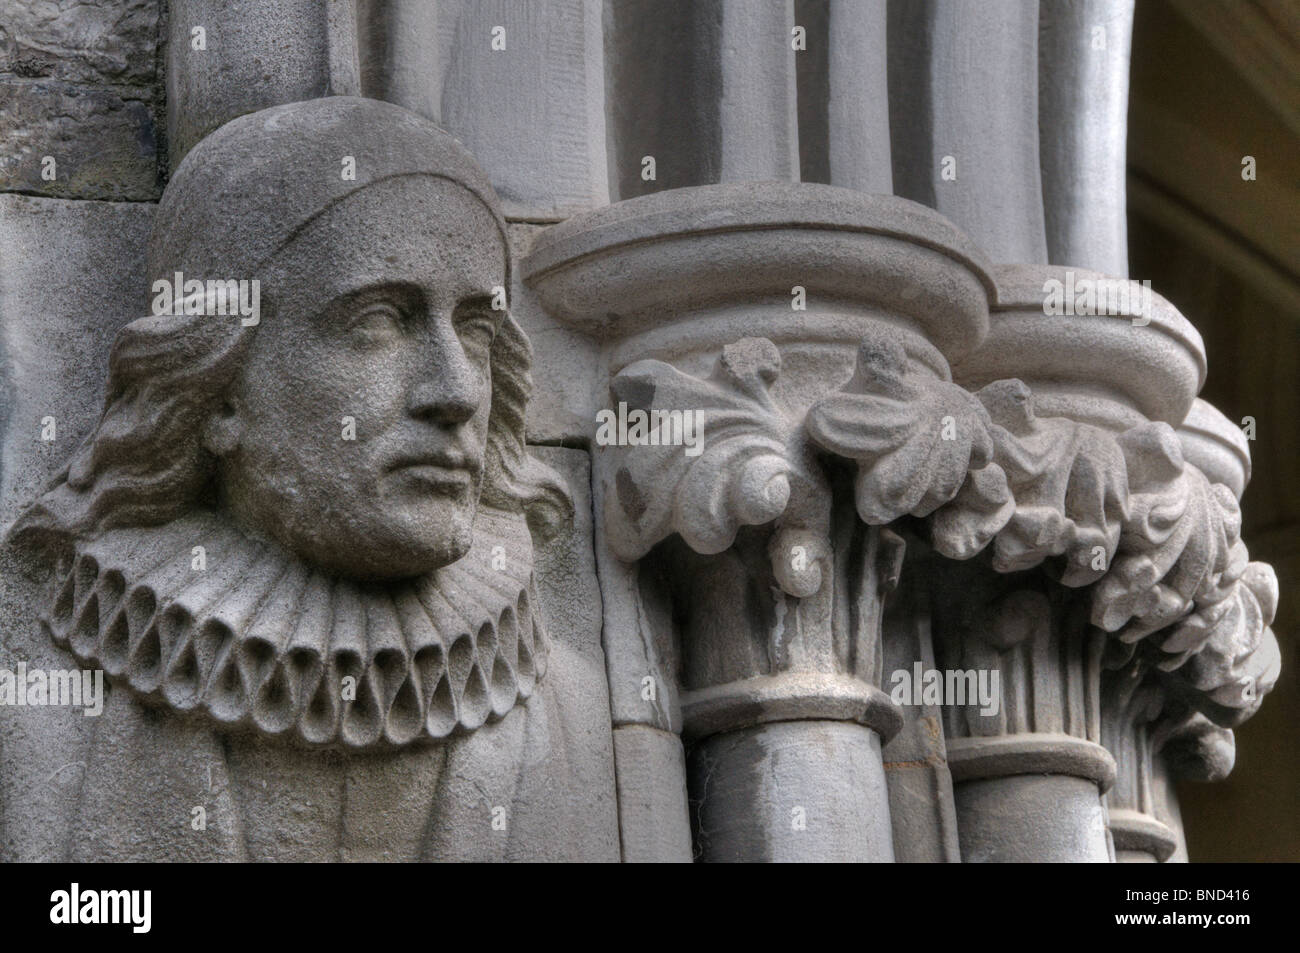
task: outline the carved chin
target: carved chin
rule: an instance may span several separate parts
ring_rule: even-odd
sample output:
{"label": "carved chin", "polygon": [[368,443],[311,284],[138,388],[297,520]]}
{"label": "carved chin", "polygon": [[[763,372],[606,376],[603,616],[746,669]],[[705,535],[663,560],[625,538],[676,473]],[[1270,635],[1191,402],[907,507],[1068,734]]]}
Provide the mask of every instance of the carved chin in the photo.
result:
{"label": "carved chin", "polygon": [[359,528],[347,535],[328,539],[318,536],[280,541],[289,550],[307,562],[330,574],[360,580],[375,581],[408,579],[427,574],[457,562],[469,554],[474,542],[473,513],[445,513],[436,523],[424,520],[405,525],[399,518],[381,527]]}
{"label": "carved chin", "polygon": [[397,535],[383,541],[372,539],[360,541],[333,560],[334,564],[324,567],[340,574],[363,580],[396,580],[424,575],[458,562],[470,552],[473,542],[473,530],[468,518],[456,517],[454,525],[440,525],[435,534],[414,538]]}

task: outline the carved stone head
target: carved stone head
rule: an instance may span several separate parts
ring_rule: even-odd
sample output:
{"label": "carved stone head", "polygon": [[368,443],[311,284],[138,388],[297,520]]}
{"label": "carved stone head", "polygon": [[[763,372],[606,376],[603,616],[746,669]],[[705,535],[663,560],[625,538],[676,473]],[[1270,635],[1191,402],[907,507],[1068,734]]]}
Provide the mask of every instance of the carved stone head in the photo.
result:
{"label": "carved stone head", "polygon": [[330,573],[355,578],[411,578],[457,561],[469,550],[479,501],[513,510],[542,496],[563,505],[523,450],[523,414],[530,385],[528,342],[503,305],[510,277],[509,245],[495,195],[481,170],[457,141],[420,117],[375,100],[334,97],[267,109],[231,122],[202,140],[176,171],[158,211],[149,256],[151,278],[174,284],[176,302],[193,287],[256,281],[260,306],[255,323],[240,314],[214,314],[210,295],[199,314],[154,314],[124,327],[113,346],[106,410],[97,429],[25,523],[79,536],[118,526],[160,524],[198,505],[217,508],[250,534],[266,538]]}
{"label": "carved stone head", "polygon": [[54,483],[17,521],[12,534],[54,569],[51,604],[41,619],[55,642],[152,702],[316,744],[399,745],[474,729],[528,697],[545,665],[545,644],[532,593],[532,532],[556,528],[572,509],[562,479],[528,455],[523,420],[531,385],[528,341],[505,307],[511,265],[505,225],[483,172],[458,142],[424,119],[380,101],[334,97],[267,109],[232,121],[203,139],[177,168],[159,208],[148,254],[155,298],[152,314],[123,327],[112,349],[104,415]]}

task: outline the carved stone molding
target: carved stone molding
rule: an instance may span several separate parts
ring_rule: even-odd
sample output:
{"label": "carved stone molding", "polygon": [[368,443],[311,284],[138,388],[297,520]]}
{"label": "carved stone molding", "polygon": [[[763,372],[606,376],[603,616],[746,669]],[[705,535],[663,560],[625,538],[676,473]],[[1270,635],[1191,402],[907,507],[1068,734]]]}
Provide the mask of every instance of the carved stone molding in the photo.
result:
{"label": "carved stone molding", "polygon": [[[1203,425],[1181,440],[1171,427],[1188,415],[1204,374],[1204,359],[1195,330],[1159,295],[1136,299],[1120,314],[1048,314],[1051,286],[1106,285],[1105,277],[1066,269],[1017,266],[1000,269],[989,337],[979,351],[954,368],[959,381],[977,390],[993,421],[994,465],[1001,468],[1014,501],[1010,518],[994,533],[988,567],[1000,573],[1021,573],[1036,566],[1056,583],[1084,588],[1077,597],[1008,592],[990,579],[989,623],[972,629],[996,642],[1006,598],[1016,597],[1013,630],[1042,628],[1069,643],[1072,629],[1093,649],[1071,659],[1056,652],[1030,660],[1028,684],[1077,684],[1092,710],[1078,724],[1090,745],[1105,744],[1119,760],[1121,850],[1141,850],[1165,860],[1173,851],[1177,837],[1152,814],[1149,724],[1166,709],[1231,725],[1250,714],[1276,677],[1276,654],[1267,632],[1276,590],[1267,567],[1247,564],[1234,492],[1183,460],[1184,444],[1194,451],[1208,444]],[[995,822],[981,839],[977,814],[959,786],[958,805],[963,839],[995,858],[1012,859],[1017,849]],[[981,548],[982,538],[969,531],[966,546],[945,542],[941,512],[934,521],[936,550],[956,557]],[[959,622],[949,634],[965,647],[973,640]],[[1103,782],[1101,775],[1075,765],[1065,772]],[[1090,821],[1094,857],[1101,858],[1095,825]],[[1063,614],[1055,605],[1059,597],[1076,606]],[[1014,368],[1019,380],[997,380]]]}
{"label": "carved stone molding", "polygon": [[[1120,767],[1119,781],[1109,795],[1111,828],[1120,862],[1144,862],[1187,858],[1172,780],[1173,776],[1205,781],[1220,780],[1231,771],[1236,754],[1232,729],[1217,725],[1186,702],[1145,658],[1138,656],[1104,675],[1108,693],[1115,696],[1104,727],[1107,747],[1115,753]],[[1239,500],[1251,475],[1249,445],[1242,430],[1209,404],[1197,398],[1177,432],[1186,463],[1200,471],[1211,483],[1227,487],[1234,500]],[[1267,630],[1272,610],[1266,567],[1251,566],[1226,606],[1237,621],[1236,635],[1245,645],[1254,637],[1267,643],[1274,637]]]}
{"label": "carved stone molding", "polygon": [[[728,186],[660,194],[575,219],[543,235],[525,265],[526,278],[559,319],[601,339],[609,360],[609,406],[645,418],[613,444],[597,432],[597,493],[612,570],[642,562],[622,618],[660,619],[635,639],[645,666],[673,670],[672,708],[691,747],[697,846],[705,855],[743,856],[757,835],[733,820],[721,835],[710,826],[722,813],[706,790],[723,771],[751,770],[732,738],[715,753],[721,735],[802,719],[862,723],[887,740],[902,721],[881,693],[880,609],[902,562],[900,538],[885,528],[903,518],[922,518],[937,559],[926,561],[934,586],[935,657],[943,668],[999,672],[1004,703],[999,714],[945,709],[946,758],[958,791],[958,823],[966,859],[1112,859],[1102,795],[1116,781],[1116,760],[1103,744],[1103,723],[1146,725],[1147,696],[1110,682],[1103,698],[1103,671],[1131,664],[1180,710],[1228,725],[1250,714],[1277,673],[1265,630],[1276,596],[1266,567],[1247,566],[1233,491],[1186,464],[1175,426],[1186,417],[1206,372],[1199,336],[1167,301],[1136,295],[1121,314],[1048,314],[1049,285],[1108,281],[1092,273],[1023,265],[998,268],[987,337],[981,309],[989,274],[947,224],[904,203],[808,186]],[[1006,828],[1006,797],[1030,813],[1066,805],[1023,837]],[[690,453],[674,435],[673,416],[699,412],[700,434]],[[611,683],[635,684],[618,647],[610,642]],[[957,320],[936,324],[921,299]]]}
{"label": "carved stone molding", "polygon": [[[948,361],[976,346],[985,332],[991,281],[977,251],[941,216],[904,200],[821,186],[764,184],[675,189],[566,221],[540,237],[524,265],[526,279],[557,318],[602,340],[608,360],[607,406],[621,414],[702,413],[704,437],[697,453],[657,441],[606,446],[597,432],[594,479],[609,572],[640,580],[625,591],[638,634],[607,621],[606,640],[617,719],[654,721],[656,713],[618,704],[620,685],[638,685],[652,663],[640,650],[653,644],[671,682],[688,749],[697,849],[703,858],[818,857],[892,860],[880,747],[901,725],[902,715],[881,689],[881,613],[901,569],[902,539],[884,525],[904,515],[929,515],[992,455],[980,403],[950,381]],[[948,416],[969,440],[948,441],[939,431]],[[808,825],[791,829],[792,810]]]}

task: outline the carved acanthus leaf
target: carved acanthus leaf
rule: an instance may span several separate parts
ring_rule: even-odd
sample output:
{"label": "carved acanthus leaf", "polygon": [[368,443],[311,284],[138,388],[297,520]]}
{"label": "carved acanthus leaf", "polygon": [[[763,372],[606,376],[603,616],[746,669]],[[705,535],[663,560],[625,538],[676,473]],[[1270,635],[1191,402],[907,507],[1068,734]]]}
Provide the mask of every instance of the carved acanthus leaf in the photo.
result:
{"label": "carved acanthus leaf", "polygon": [[1200,609],[1163,641],[1164,649],[1186,637],[1182,630],[1193,626],[1200,641],[1192,648],[1163,657],[1160,666],[1173,672],[1167,681],[1186,701],[1218,724],[1236,725],[1255,712],[1276,681],[1280,668],[1280,649],[1271,627],[1278,599],[1278,582],[1270,565],[1253,561],[1231,588],[1227,597],[1214,605],[1214,622],[1205,626],[1196,619],[1204,612]]}
{"label": "carved acanthus leaf", "polygon": [[689,414],[703,421],[696,452],[662,432],[668,424],[649,425],[644,436],[654,441],[607,447],[606,452],[616,454],[613,490],[606,497],[607,536],[619,557],[629,561],[641,558],[660,541],[677,532],[693,550],[708,555],[730,547],[741,525],[760,525],[777,519],[787,510],[793,484],[802,480],[786,446],[793,428],[768,393],[780,372],[780,354],[771,340],[746,338],[725,348],[710,378],[697,378],[658,360],[643,360],[627,366],[611,381],[611,393],[632,418],[633,412],[675,414],[683,422]]}
{"label": "carved acanthus leaf", "polygon": [[[1093,623],[1131,643],[1170,626],[1199,607],[1209,607],[1223,601],[1245,568],[1245,551],[1239,547],[1240,509],[1227,487],[1210,483],[1198,470],[1184,464],[1176,436],[1164,423],[1135,427],[1118,436],[1129,476],[1130,493],[1121,544],[1109,572],[1094,589]],[[1184,632],[1178,651],[1195,651],[1194,627]]]}
{"label": "carved acanthus leaf", "polygon": [[966,483],[969,471],[988,470],[971,486],[972,506],[962,525],[970,524],[969,532],[989,536],[1009,512],[1009,498],[996,467],[989,467],[993,452],[987,412],[964,388],[941,380],[908,374],[908,358],[901,344],[883,333],[865,338],[860,346],[854,376],[840,391],[816,402],[807,414],[806,425],[811,438],[823,449],[858,462],[854,497],[859,515],[867,524],[884,525],[906,514],[925,517],[953,499]]}
{"label": "carved acanthus leaf", "polygon": [[1004,472],[1015,506],[1006,526],[995,535],[993,565],[1001,573],[1031,568],[1050,556],[1065,556],[1067,562],[1060,581],[1069,586],[1083,586],[1102,577],[1118,545],[1128,491],[1123,456],[1112,437],[1100,428],[1059,417],[1037,418],[1029,389],[1017,379],[992,382],[977,393],[993,422],[990,430],[995,449],[994,461]]}

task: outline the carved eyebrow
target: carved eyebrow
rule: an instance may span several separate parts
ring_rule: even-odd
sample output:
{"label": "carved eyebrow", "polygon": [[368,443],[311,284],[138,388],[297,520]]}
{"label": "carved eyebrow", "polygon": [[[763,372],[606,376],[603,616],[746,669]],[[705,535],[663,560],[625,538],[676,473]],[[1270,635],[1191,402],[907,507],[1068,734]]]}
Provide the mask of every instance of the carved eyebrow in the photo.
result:
{"label": "carved eyebrow", "polygon": [[417,286],[402,282],[385,282],[365,285],[341,293],[331,300],[328,309],[329,315],[334,318],[345,318],[356,308],[377,300],[390,300],[399,305],[405,310],[418,306],[423,298],[423,293]]}

